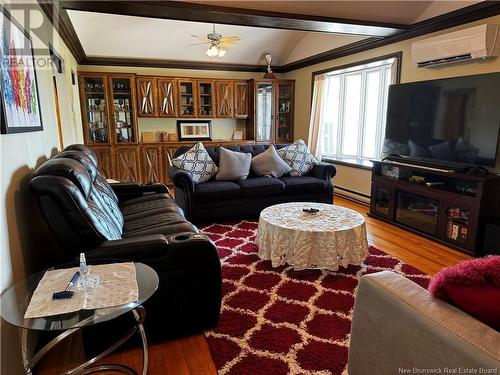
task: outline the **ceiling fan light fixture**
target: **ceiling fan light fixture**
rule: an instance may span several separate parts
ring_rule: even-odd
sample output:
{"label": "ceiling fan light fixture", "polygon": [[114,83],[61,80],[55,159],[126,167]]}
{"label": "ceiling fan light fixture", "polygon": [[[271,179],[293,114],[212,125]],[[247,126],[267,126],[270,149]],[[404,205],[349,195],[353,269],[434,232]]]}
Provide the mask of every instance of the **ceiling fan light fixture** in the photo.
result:
{"label": "ceiling fan light fixture", "polygon": [[211,58],[217,57],[221,58],[222,57],[226,54],[226,51],[220,46],[218,46],[214,44],[212,44],[206,51],[205,53]]}

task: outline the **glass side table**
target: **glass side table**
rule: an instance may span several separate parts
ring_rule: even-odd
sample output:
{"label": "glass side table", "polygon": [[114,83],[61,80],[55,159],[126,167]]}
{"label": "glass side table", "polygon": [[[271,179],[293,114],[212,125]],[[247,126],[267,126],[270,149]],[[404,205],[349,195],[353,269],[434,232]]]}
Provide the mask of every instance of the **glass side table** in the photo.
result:
{"label": "glass side table", "polygon": [[[137,332],[141,335],[143,354],[143,360],[142,375],[146,375],[148,366],[148,345],[143,324],[145,317],[145,311],[142,304],[152,296],[158,288],[159,280],[157,273],[150,267],[141,263],[135,263],[137,281],[139,293],[138,301],[119,306],[89,310],[81,310],[73,313],[30,319],[24,319],[24,315],[31,299],[33,293],[46,271],[39,272],[16,284],[6,290],[0,298],[2,318],[11,324],[21,329],[21,345],[23,364],[26,375],[32,375],[32,369],[45,354],[66,338],[81,330],[83,327],[111,320],[129,312],[133,314],[135,321],[135,325],[130,331],[114,344],[98,355],[84,363],[62,373],[62,375],[82,375],[109,370],[123,373],[137,375],[136,371],[126,366],[118,364],[108,364],[93,366],[94,363],[112,352],[124,343]],[[48,343],[30,358],[27,349],[27,335],[29,330],[52,331],[63,331]]]}

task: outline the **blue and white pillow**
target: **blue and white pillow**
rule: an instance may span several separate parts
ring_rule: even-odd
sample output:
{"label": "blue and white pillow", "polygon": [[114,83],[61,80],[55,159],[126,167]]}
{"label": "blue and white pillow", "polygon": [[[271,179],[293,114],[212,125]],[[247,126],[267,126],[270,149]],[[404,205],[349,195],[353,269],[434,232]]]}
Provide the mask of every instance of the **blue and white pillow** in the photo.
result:
{"label": "blue and white pillow", "polygon": [[185,153],[171,160],[172,164],[182,170],[186,171],[192,178],[195,184],[208,181],[217,174],[218,170],[217,166],[211,158],[201,142],[198,142],[190,149]]}
{"label": "blue and white pillow", "polygon": [[308,148],[303,140],[297,140],[292,144],[278,150],[277,151],[280,157],[291,167],[290,176],[301,176],[308,173],[318,162],[314,156],[310,153]]}

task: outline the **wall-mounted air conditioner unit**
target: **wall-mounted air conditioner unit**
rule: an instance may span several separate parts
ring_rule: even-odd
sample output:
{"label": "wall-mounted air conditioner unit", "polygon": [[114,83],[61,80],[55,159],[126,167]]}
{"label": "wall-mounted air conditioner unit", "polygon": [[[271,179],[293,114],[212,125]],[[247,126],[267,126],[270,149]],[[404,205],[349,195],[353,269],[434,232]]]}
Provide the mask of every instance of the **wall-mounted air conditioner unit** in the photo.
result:
{"label": "wall-mounted air conditioner unit", "polygon": [[500,43],[499,30],[499,25],[485,24],[481,25],[425,39],[412,43],[412,61],[418,67],[431,67],[439,65],[469,61],[476,59],[483,59],[498,56]]}

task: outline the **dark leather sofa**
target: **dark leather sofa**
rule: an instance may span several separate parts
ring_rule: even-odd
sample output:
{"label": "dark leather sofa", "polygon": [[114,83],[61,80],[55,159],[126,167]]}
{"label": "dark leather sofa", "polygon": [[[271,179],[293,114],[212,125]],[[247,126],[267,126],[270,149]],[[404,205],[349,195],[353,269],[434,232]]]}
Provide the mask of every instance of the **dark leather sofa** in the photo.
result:
{"label": "dark leather sofa", "polygon": [[108,184],[105,178],[99,173],[96,155],[84,145],[72,145],[46,162],[36,170],[30,182],[30,190],[35,195],[48,225],[66,253],[68,262],[77,259],[79,253],[84,251],[89,261],[101,262],[107,259],[143,262],[155,269],[159,276],[160,282],[158,290],[146,304],[147,313],[146,326],[149,334],[156,337],[167,338],[190,334],[215,327],[218,322],[221,303],[221,274],[219,257],[214,243],[185,218],[182,210],[171,197],[167,187],[161,184],[143,185],[136,183]]}
{"label": "dark leather sofa", "polygon": [[[174,185],[176,201],[184,211],[188,219],[194,222],[212,222],[241,217],[253,217],[258,216],[262,209],[275,204],[294,201],[298,202],[303,201],[325,203],[333,203],[333,187],[331,179],[336,173],[335,165],[324,163],[319,163],[306,175],[298,177],[284,176],[278,179],[265,177],[259,177],[251,172],[248,178],[242,181],[217,181],[213,179],[207,182],[195,184],[188,173],[174,166],[169,169],[169,176]],[[254,145],[239,145],[223,146],[229,150],[250,153],[255,156],[269,148],[270,144],[258,144]],[[207,146],[206,150],[215,163],[219,165],[219,146]],[[190,147],[182,146],[175,151],[174,157],[181,155],[187,151]],[[288,145],[274,145],[277,150]]]}

